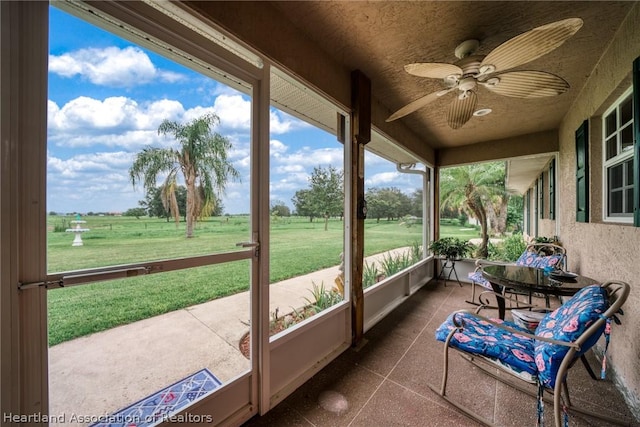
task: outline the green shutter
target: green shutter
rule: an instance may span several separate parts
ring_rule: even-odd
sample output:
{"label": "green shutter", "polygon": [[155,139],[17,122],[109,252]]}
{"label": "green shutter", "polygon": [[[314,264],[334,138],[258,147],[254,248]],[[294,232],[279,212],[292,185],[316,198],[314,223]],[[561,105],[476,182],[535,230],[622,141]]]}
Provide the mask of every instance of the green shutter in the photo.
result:
{"label": "green shutter", "polygon": [[545,213],[544,206],[544,193],[545,195],[544,186],[544,173],[541,173],[539,179],[539,183],[538,188],[539,186],[539,217],[540,219],[544,219],[545,215],[543,214]]}
{"label": "green shutter", "polygon": [[555,173],[555,159],[552,159],[549,168],[549,220],[555,220],[555,184],[556,178]]}
{"label": "green shutter", "polygon": [[575,133],[576,147],[576,221],[581,222],[589,222],[589,174],[588,151],[588,120],[585,120]]}
{"label": "green shutter", "polygon": [[634,199],[633,203],[634,215],[634,224],[636,227],[640,227],[640,57],[634,60],[633,65],[633,109],[634,143],[634,169],[633,173],[634,181],[634,187],[633,194]]}

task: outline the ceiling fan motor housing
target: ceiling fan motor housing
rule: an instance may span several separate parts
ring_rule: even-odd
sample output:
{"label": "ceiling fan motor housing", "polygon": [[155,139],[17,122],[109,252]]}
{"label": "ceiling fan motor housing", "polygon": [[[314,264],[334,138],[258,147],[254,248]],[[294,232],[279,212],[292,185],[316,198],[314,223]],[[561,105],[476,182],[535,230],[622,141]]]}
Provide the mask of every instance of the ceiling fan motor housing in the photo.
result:
{"label": "ceiling fan motor housing", "polygon": [[476,85],[476,80],[472,77],[464,77],[464,78],[460,80],[458,87],[459,90],[465,92],[475,89]]}

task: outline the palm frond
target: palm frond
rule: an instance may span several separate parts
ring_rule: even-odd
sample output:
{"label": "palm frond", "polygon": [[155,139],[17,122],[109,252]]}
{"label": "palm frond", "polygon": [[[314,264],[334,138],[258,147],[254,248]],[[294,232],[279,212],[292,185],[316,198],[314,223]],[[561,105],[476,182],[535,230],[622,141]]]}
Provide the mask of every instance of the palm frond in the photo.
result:
{"label": "palm frond", "polygon": [[129,170],[129,175],[134,188],[137,182],[142,182],[143,186],[148,189],[156,186],[157,177],[162,173],[171,171],[175,164],[177,154],[174,150],[157,148],[146,148],[137,154],[135,161]]}

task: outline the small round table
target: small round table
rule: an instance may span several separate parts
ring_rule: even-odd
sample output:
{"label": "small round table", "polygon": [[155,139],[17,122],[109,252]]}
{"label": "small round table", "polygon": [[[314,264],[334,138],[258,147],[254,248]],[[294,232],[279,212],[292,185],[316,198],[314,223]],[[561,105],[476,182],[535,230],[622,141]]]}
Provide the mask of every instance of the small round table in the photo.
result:
{"label": "small round table", "polygon": [[[531,294],[536,292],[543,294],[547,297],[550,295],[563,296],[572,296],[581,289],[585,287],[598,282],[588,277],[577,275],[573,278],[552,276],[537,268],[513,265],[489,265],[482,268],[482,275],[489,282],[496,293],[500,294],[503,287],[523,291]],[[497,300],[500,319],[504,319],[505,313],[505,299],[498,297]]]}

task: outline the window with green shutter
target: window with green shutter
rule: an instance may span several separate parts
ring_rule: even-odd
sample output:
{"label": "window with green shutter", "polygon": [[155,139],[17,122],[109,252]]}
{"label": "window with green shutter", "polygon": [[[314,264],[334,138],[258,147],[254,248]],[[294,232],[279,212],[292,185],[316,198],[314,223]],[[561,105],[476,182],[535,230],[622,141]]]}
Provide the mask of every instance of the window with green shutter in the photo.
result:
{"label": "window with green shutter", "polygon": [[603,115],[603,147],[604,207],[604,220],[616,222],[629,223],[633,222],[634,200],[634,153],[632,87],[624,92],[622,96],[611,105]]}
{"label": "window with green shutter", "polygon": [[588,155],[588,120],[585,120],[575,133],[576,149],[576,221],[581,222],[589,222],[589,178]]}
{"label": "window with green shutter", "polygon": [[538,190],[539,200],[539,218],[544,220],[545,216],[544,195],[545,195],[544,180],[544,173],[541,173],[538,180],[538,186],[539,192]]}

